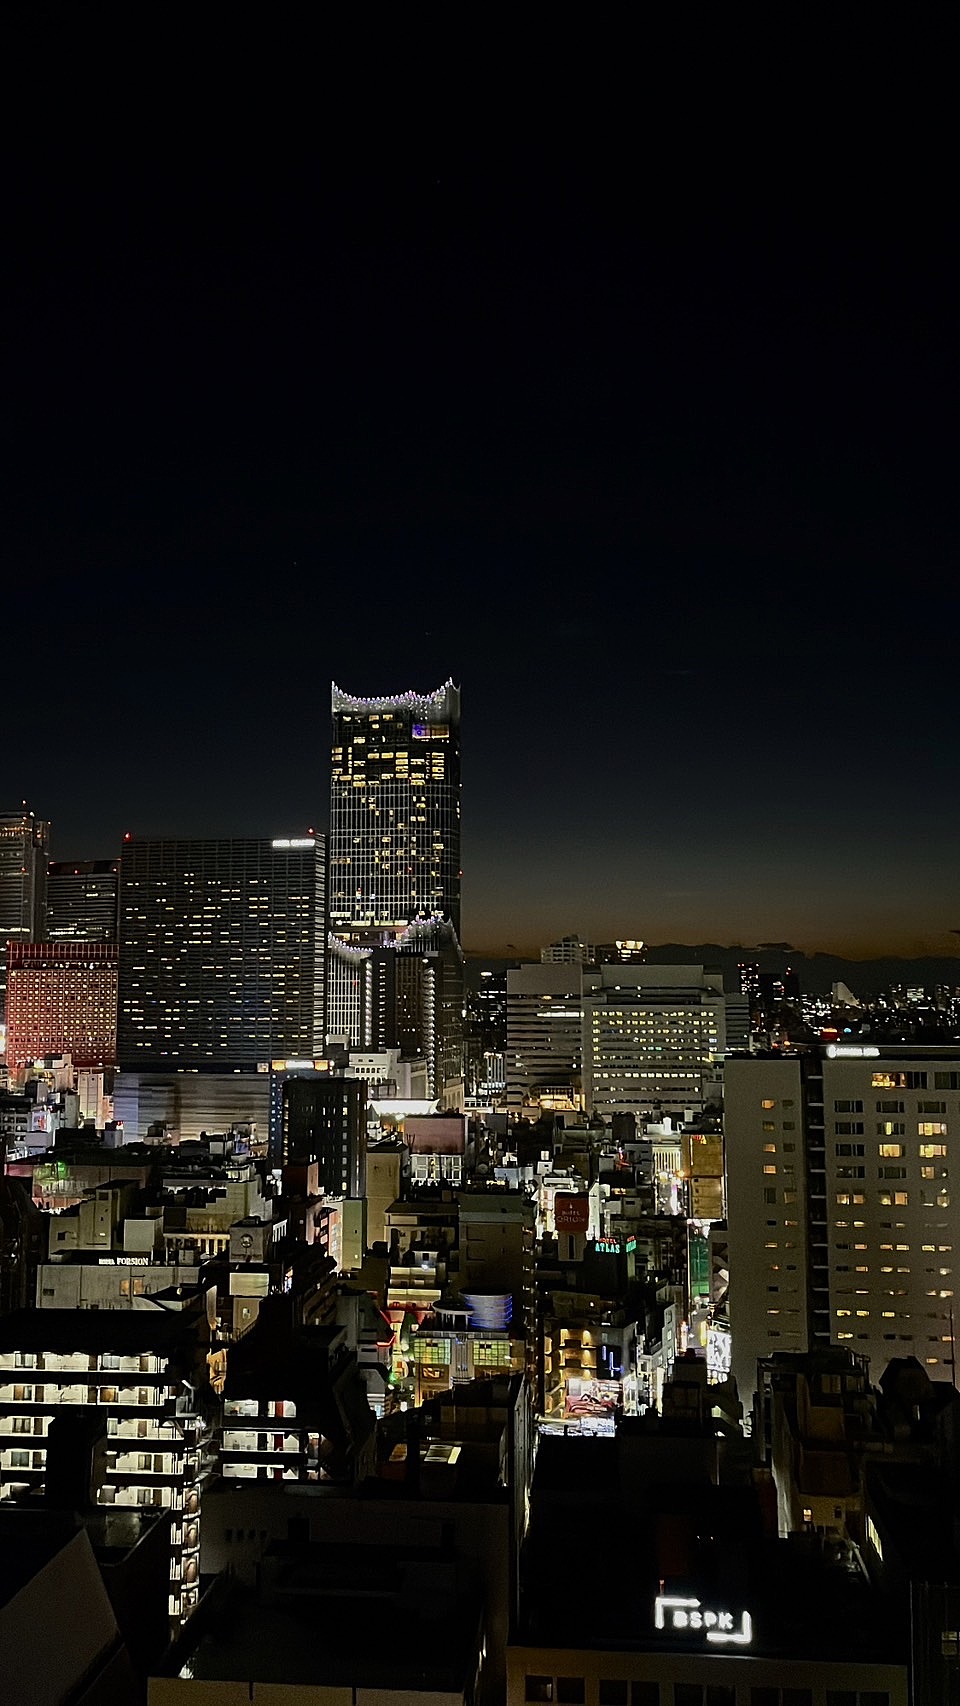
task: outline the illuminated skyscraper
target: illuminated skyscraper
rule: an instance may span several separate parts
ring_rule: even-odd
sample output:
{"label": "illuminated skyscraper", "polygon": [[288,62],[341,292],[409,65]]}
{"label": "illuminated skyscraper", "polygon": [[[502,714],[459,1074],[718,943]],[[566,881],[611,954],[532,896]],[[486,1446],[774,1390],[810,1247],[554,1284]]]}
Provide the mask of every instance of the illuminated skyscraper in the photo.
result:
{"label": "illuminated skyscraper", "polygon": [[443,916],[460,935],[460,692],[450,680],[431,694],[408,692],[393,697],[355,698],[332,686],[333,735],[328,876],[330,929],[341,938],[370,941],[372,933],[401,929],[416,917]]}
{"label": "illuminated skyscraper", "polygon": [[44,936],[47,856],[49,824],[36,818],[24,803],[18,811],[0,814],[0,1023],[4,1020],[7,970],[6,943],[11,942],[28,942],[40,940]]}
{"label": "illuminated skyscraper", "polygon": [[324,1014],[324,867],[322,838],[311,836],[293,839],[125,840],[121,860],[119,900],[119,1061],[122,1069],[251,1071],[275,1057],[312,1057],[322,1053]]}

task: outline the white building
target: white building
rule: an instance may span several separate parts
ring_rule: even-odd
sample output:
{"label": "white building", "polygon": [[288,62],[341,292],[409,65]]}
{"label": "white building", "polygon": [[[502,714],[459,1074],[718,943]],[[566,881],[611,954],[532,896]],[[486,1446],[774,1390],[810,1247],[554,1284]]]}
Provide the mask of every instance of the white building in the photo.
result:
{"label": "white building", "polygon": [[726,1007],[721,973],[705,972],[702,966],[668,966],[617,963],[583,971],[583,1092],[588,1111],[609,1121],[615,1113],[672,1115],[682,1119],[700,1112],[720,1091],[720,1065],[726,1049]]}
{"label": "white building", "polygon": [[169,1615],[176,1626],[195,1608],[199,1593],[199,1546],[202,1461],[205,1430],[197,1405],[196,1388],[203,1366],[196,1334],[197,1316],[183,1312],[191,1306],[182,1302],[175,1307],[133,1312],[62,1309],[16,1311],[0,1320],[0,1501],[14,1501],[44,1486],[49,1427],[60,1406],[90,1406],[105,1416],[107,1443],[105,1476],[98,1492],[101,1505],[162,1508],[172,1511]]}
{"label": "white building", "polygon": [[754,1386],[756,1357],[821,1343],[838,1342],[871,1359],[871,1378],[876,1381],[892,1357],[916,1356],[932,1379],[953,1379],[954,1248],[960,1246],[960,1219],[950,1191],[950,1145],[960,1131],[960,1053],[944,1049],[850,1044],[791,1058],[728,1061],[725,1107],[732,1361],[746,1405]]}
{"label": "white building", "polygon": [[512,1110],[539,1105],[550,1108],[574,1109],[581,1107],[581,1018],[581,965],[578,961],[526,965],[507,971],[506,1038],[506,1103]]}

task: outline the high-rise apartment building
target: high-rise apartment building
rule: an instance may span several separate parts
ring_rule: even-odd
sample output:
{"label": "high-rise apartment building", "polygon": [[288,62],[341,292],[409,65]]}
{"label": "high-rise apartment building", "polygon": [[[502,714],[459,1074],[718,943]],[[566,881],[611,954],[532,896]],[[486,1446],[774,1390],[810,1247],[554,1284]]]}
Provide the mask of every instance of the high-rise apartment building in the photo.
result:
{"label": "high-rise apartment building", "polygon": [[859,1043],[810,1050],[796,1056],[730,1059],[725,1066],[725,1111],[732,1365],[746,1405],[755,1386],[757,1358],[781,1350],[801,1350],[835,1342],[869,1358],[874,1382],[891,1358],[915,1356],[932,1379],[954,1379],[954,1283],[960,1228],[950,1175],[951,1146],[960,1135],[960,1053],[953,1049]]}
{"label": "high-rise apartment building", "polygon": [[49,863],[47,870],[47,897],[46,936],[51,942],[76,941],[115,943],[117,939],[117,904],[119,861],[105,859]]}
{"label": "high-rise apartment building", "polygon": [[93,942],[25,943],[9,942],[7,952],[7,1062],[13,1068],[22,1068],[48,1055],[71,1055],[75,1068],[104,1067],[116,1064],[117,1016],[117,948],[114,944]]}
{"label": "high-rise apartment building", "polygon": [[338,936],[367,939],[368,932],[400,929],[417,916],[443,915],[460,935],[460,692],[450,680],[434,692],[358,699],[332,687],[333,726],[329,855],[329,913],[331,930]]}
{"label": "high-rise apartment building", "polygon": [[0,1024],[4,1021],[6,988],[6,943],[11,942],[30,942],[42,939],[45,933],[46,879],[49,823],[36,818],[24,803],[18,811],[0,814]]}
{"label": "high-rise apartment building", "polygon": [[314,1058],[324,1052],[324,850],[322,837],[198,840],[125,840],[120,863],[118,1056],[122,1070],[253,1071],[276,1057]]}

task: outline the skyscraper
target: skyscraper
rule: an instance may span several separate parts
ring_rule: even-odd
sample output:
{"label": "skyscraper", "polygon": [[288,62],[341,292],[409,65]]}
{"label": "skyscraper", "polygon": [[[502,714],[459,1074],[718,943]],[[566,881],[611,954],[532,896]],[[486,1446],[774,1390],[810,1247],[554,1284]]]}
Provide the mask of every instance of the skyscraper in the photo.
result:
{"label": "skyscraper", "polygon": [[18,811],[0,814],[0,1023],[4,1021],[6,992],[6,946],[8,942],[28,942],[40,940],[44,936],[47,854],[50,823],[37,819],[24,802]]}
{"label": "skyscraper", "polygon": [[101,860],[59,861],[50,863],[47,870],[47,912],[46,935],[51,942],[75,941],[113,943],[117,940],[117,897],[119,861],[115,858]]}
{"label": "skyscraper", "polygon": [[324,867],[322,838],[309,836],[295,839],[126,840],[121,859],[119,902],[120,957],[118,1055],[121,1069],[251,1071],[274,1057],[311,1057],[322,1053],[324,1017]]}
{"label": "skyscraper", "polygon": [[371,932],[402,929],[415,917],[441,915],[460,935],[460,692],[450,680],[432,693],[407,692],[393,697],[356,698],[332,685],[333,740],[332,745],[330,828],[328,847],[330,929],[340,937],[369,941]]}

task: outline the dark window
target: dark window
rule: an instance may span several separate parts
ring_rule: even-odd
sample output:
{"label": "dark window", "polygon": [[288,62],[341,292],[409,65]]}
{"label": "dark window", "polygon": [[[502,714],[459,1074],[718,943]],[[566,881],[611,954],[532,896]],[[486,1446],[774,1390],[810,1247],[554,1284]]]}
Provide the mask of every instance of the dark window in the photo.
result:
{"label": "dark window", "polygon": [[628,1684],[625,1680],[599,1679],[599,1706],[628,1706]]}
{"label": "dark window", "polygon": [[554,1698],[553,1683],[552,1677],[536,1675],[526,1675],[525,1700],[529,1702],[552,1702]]}
{"label": "dark window", "polygon": [[719,1684],[707,1685],[706,1692],[706,1706],[736,1706],[736,1687]]}
{"label": "dark window", "polygon": [[751,1706],[779,1706],[779,1690],[774,1687],[752,1687],[750,1695]]}
{"label": "dark window", "polygon": [[567,1706],[583,1706],[585,1699],[585,1680],[581,1677],[561,1677],[557,1678],[556,1700],[560,1703],[567,1703]]}
{"label": "dark window", "polygon": [[889,1706],[889,1695],[887,1691],[861,1691],[859,1696],[860,1706]]}
{"label": "dark window", "polygon": [[704,1692],[701,1685],[688,1683],[674,1683],[674,1706],[704,1706]]}
{"label": "dark window", "polygon": [[812,1690],[805,1688],[783,1688],[781,1695],[781,1706],[812,1706]]}
{"label": "dark window", "polygon": [[855,1690],[834,1690],[828,1689],[826,1695],[827,1706],[857,1706],[857,1695]]}
{"label": "dark window", "polygon": [[659,1683],[654,1681],[634,1681],[631,1685],[631,1706],[660,1706],[660,1690]]}

